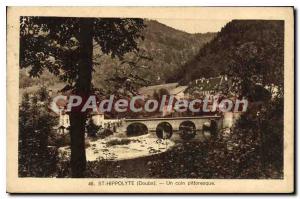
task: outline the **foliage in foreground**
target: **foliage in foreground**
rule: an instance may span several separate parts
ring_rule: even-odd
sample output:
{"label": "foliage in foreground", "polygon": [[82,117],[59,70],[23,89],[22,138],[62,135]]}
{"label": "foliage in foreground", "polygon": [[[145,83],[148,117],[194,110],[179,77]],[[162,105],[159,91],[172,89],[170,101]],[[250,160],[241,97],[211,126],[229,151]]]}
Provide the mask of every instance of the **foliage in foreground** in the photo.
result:
{"label": "foliage in foreground", "polygon": [[56,120],[47,109],[46,98],[47,100],[47,94],[45,88],[41,88],[39,91],[32,96],[28,94],[24,95],[20,106],[19,117],[19,176],[24,177],[34,176],[37,177],[48,177],[53,175],[56,171],[57,155],[57,151],[55,146],[49,146],[49,143],[52,132],[53,127],[57,122]]}
{"label": "foliage in foreground", "polygon": [[172,151],[161,154],[135,159],[118,161],[100,161],[88,162],[87,167],[86,177],[107,178],[176,178],[223,179],[260,179],[270,178],[275,179],[282,178],[282,171],[274,167],[270,167],[266,170],[262,170],[262,166],[258,155],[259,151],[259,148],[252,149],[245,153],[244,152],[249,149],[250,144],[244,148],[238,147],[229,151],[227,145],[220,139],[213,142],[200,143],[192,142],[176,145]]}

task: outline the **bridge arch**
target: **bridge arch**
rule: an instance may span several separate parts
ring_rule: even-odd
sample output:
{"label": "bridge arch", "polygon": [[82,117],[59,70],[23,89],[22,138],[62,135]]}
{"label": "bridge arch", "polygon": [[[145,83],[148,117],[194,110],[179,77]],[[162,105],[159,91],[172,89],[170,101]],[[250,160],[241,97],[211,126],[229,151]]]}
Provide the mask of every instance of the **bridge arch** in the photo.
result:
{"label": "bridge arch", "polygon": [[148,133],[148,127],[143,123],[139,122],[136,122],[129,124],[126,129],[126,132],[127,136],[131,137],[136,136],[144,135]]}
{"label": "bridge arch", "polygon": [[181,122],[179,126],[179,133],[181,138],[186,140],[194,138],[196,135],[196,126],[194,122],[192,121],[187,120],[182,122]]}
{"label": "bridge arch", "polygon": [[[223,123],[222,125],[223,119],[219,116],[202,116],[198,117],[186,117],[158,118],[138,118],[134,119],[132,118],[128,119],[124,119],[121,126],[118,130],[121,132],[125,132],[126,134],[127,128],[128,126],[133,123],[142,123],[147,126],[148,132],[148,133],[152,132],[156,132],[157,128],[157,127],[160,123],[165,122],[169,123],[172,127],[172,132],[179,131],[179,127],[182,122],[186,121],[190,121],[194,123],[197,131],[204,131],[209,130],[206,128],[210,128],[211,124],[211,123],[215,123],[215,125],[211,125],[216,127],[217,129],[222,128]],[[213,119],[216,122],[212,122]]]}
{"label": "bridge arch", "polygon": [[173,129],[172,125],[168,122],[161,122],[157,125],[156,130],[156,134],[158,138],[164,139],[168,139],[172,137],[173,133]]}

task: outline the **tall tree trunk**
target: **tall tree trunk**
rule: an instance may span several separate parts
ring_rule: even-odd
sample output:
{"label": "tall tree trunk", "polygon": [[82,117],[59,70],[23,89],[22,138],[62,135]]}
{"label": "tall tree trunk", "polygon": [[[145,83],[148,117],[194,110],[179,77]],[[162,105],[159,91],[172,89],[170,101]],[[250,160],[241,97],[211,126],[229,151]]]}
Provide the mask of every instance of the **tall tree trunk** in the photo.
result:
{"label": "tall tree trunk", "polygon": [[[80,27],[80,31],[78,39],[79,41],[79,46],[80,56],[79,54],[78,78],[76,82],[75,94],[79,95],[83,97],[88,97],[91,92],[92,63],[93,49],[93,20],[90,18],[82,18],[79,23]],[[82,112],[76,109],[76,110],[72,109],[70,116],[70,125],[71,147],[71,165],[72,177],[77,178],[84,177],[84,173],[86,168],[85,139],[85,128],[87,116],[87,112]]]}

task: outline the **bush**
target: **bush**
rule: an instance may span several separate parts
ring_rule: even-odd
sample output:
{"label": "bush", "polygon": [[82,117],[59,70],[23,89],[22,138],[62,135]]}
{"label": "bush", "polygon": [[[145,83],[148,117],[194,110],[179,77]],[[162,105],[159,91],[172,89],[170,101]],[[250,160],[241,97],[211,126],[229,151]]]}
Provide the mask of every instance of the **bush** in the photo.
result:
{"label": "bush", "polygon": [[70,135],[68,134],[62,135],[54,134],[54,136],[52,136],[51,141],[51,145],[53,145],[59,148],[59,147],[70,146],[71,142]]}
{"label": "bush", "polygon": [[98,131],[97,136],[101,139],[103,139],[111,135],[113,135],[113,131],[112,131],[108,129],[105,129]]}
{"label": "bush", "polygon": [[126,139],[115,139],[111,140],[106,143],[107,147],[113,146],[116,145],[127,145],[132,141],[129,139],[124,138]]}
{"label": "bush", "polygon": [[88,124],[86,126],[87,131],[87,135],[90,137],[96,137],[96,135],[100,129],[100,127],[95,124],[93,120],[94,119],[89,119]]}

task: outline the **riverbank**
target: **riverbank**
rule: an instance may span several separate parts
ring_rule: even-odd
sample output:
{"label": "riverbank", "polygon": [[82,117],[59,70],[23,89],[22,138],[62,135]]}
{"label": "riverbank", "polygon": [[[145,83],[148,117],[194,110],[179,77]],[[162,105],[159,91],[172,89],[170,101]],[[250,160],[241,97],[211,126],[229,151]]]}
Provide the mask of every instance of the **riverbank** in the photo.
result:
{"label": "riverbank", "polygon": [[[111,136],[104,139],[99,139],[95,140],[91,139],[87,142],[89,146],[86,149],[86,155],[87,161],[102,161],[100,160],[109,161],[118,161],[122,160],[133,159],[142,157],[149,156],[165,152],[171,149],[175,144],[172,140],[166,140],[158,139],[157,137],[153,137],[150,133],[146,135],[138,136],[134,137],[122,138]],[[64,159],[69,159],[70,155],[70,147],[62,147],[58,150],[60,154],[64,154]]]}

